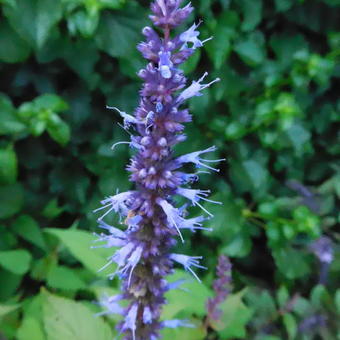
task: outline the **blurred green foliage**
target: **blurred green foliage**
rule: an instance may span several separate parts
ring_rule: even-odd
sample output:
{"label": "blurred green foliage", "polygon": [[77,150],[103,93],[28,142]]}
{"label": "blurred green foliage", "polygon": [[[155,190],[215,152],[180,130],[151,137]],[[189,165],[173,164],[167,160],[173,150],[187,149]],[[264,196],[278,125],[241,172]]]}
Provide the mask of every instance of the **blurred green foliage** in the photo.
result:
{"label": "blurred green foliage", "polygon": [[[170,292],[163,317],[191,319],[197,328],[164,331],[164,339],[232,339],[281,340],[339,339],[340,295],[338,274],[340,269],[338,215],[336,203],[340,195],[339,132],[335,124],[340,120],[339,82],[340,68],[339,0],[198,0],[193,2],[196,17],[205,20],[201,28],[203,37],[215,36],[183,66],[193,79],[207,70],[223,80],[203,95],[189,102],[195,121],[187,127],[188,141],[177,148],[178,153],[189,152],[215,144],[227,161],[218,175],[202,176],[201,187],[213,189],[215,199],[223,201],[223,206],[208,206],[216,216],[206,224],[214,229],[212,233],[196,234],[180,248],[190,254],[204,256],[208,271],[200,274],[205,284],[188,281],[188,291]],[[117,317],[93,318],[99,307],[91,302],[105,293],[117,293],[118,281],[107,281],[107,276],[114,268],[98,273],[110,251],[91,248],[97,218],[92,212],[103,196],[129,188],[128,176],[124,169],[131,151],[123,147],[112,152],[109,145],[126,137],[126,133],[117,126],[118,114],[105,110],[105,105],[113,105],[131,113],[137,103],[140,84],[135,72],[145,64],[134,46],[142,39],[141,28],[148,23],[148,1],[124,0],[0,0],[0,279],[0,337],[19,340],[112,339]],[[234,291],[222,306],[223,318],[209,329],[203,326],[205,300],[213,294],[211,287],[218,254],[226,254],[232,258]],[[322,235],[327,235],[334,243],[334,258],[323,286],[319,284],[319,272],[325,269],[311,252],[310,245]],[[175,278],[186,276],[182,271],[176,271]]]}

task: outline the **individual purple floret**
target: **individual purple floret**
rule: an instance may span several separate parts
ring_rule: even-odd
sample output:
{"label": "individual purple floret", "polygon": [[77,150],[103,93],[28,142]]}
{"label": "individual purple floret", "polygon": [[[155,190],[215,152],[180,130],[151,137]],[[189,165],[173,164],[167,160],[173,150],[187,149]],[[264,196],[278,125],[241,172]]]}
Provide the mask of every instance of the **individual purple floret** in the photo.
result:
{"label": "individual purple floret", "polygon": [[329,269],[329,268],[334,259],[334,253],[333,244],[330,238],[326,236],[321,236],[320,238],[316,240],[310,245],[310,249],[318,259],[320,263],[319,285],[320,284],[326,285],[327,281]]}
{"label": "individual purple floret", "polygon": [[[200,281],[196,270],[206,269],[201,263],[202,257],[171,253],[171,249],[179,239],[184,242],[182,231],[211,230],[202,226],[208,216],[187,217],[186,205],[177,208],[174,198],[180,196],[186,198],[189,204],[199,207],[212,218],[212,215],[203,207],[203,202],[220,203],[208,199],[209,190],[190,189],[190,184],[198,181],[200,174],[219,170],[209,165],[222,160],[218,159],[209,160],[204,158],[205,154],[217,150],[214,146],[201,151],[194,152],[175,158],[173,152],[175,145],[187,139],[183,133],[184,123],[190,122],[192,118],[187,109],[183,107],[187,99],[196,96],[202,95],[201,91],[220,79],[203,84],[206,73],[197,81],[193,81],[189,87],[183,72],[177,67],[206,42],[199,39],[198,25],[195,24],[183,33],[176,35],[172,34],[172,29],[181,24],[189,15],[193,9],[190,3],[180,9],[181,0],[156,0],[151,5],[152,14],[150,17],[157,28],[145,27],[143,33],[146,39],[137,48],[148,61],[148,65],[137,73],[144,82],[140,91],[140,104],[132,115],[110,106],[123,118],[123,128],[129,132],[131,140],[115,143],[112,148],[127,144],[136,152],[126,168],[130,173],[130,181],[136,185],[134,190],[113,195],[104,199],[101,207],[95,211],[102,213],[98,220],[99,226],[107,232],[99,234],[95,247],[116,248],[108,259],[108,263],[102,269],[115,266],[109,278],[117,276],[122,279],[121,295],[103,298],[100,303],[106,310],[99,315],[114,313],[122,315],[122,320],[118,325],[119,334],[124,334],[124,340],[159,340],[159,331],[165,327],[193,326],[186,320],[161,320],[161,310],[166,301],[164,295],[170,289],[176,289],[179,284],[167,283],[166,277],[173,272],[174,265],[178,264]],[[106,223],[110,213],[118,214],[120,223],[126,226],[125,231]],[[187,174],[178,169],[188,163],[205,169]],[[127,299],[128,304],[120,302]]]}
{"label": "individual purple floret", "polygon": [[334,253],[333,246],[332,242],[330,238],[326,236],[322,236],[311,244],[310,248],[315,255],[319,260],[320,262],[329,264],[333,261],[334,257]]}
{"label": "individual purple floret", "polygon": [[207,303],[208,319],[215,321],[218,321],[220,318],[222,313],[219,308],[220,304],[225,301],[230,292],[230,284],[232,280],[231,273],[232,266],[228,257],[223,255],[219,257],[218,263],[217,270],[216,270],[218,278],[213,282],[213,287],[215,294],[214,298],[209,299]]}

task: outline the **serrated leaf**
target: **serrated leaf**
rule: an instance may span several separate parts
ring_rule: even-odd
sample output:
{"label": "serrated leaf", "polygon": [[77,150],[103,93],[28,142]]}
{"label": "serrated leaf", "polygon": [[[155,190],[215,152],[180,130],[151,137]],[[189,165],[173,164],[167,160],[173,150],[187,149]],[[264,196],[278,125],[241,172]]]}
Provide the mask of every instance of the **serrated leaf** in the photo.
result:
{"label": "serrated leaf", "polygon": [[52,288],[67,290],[77,290],[85,288],[86,286],[85,282],[75,273],[75,271],[65,266],[55,266],[48,272],[47,279],[47,284]]}
{"label": "serrated leaf", "polygon": [[94,244],[95,236],[88,232],[80,230],[68,230],[49,228],[44,231],[57,237],[65,246],[76,259],[80,262],[87,268],[94,273],[100,276],[105,276],[109,273],[114,272],[114,265],[110,266],[105,270],[98,272],[100,268],[101,268],[108,262],[107,258],[114,253],[114,249],[105,249],[101,248],[95,249],[90,249]]}
{"label": "serrated leaf", "polygon": [[13,274],[22,275],[26,273],[29,269],[31,260],[31,255],[27,250],[21,249],[16,250],[0,251],[0,266],[13,273]]}
{"label": "serrated leaf", "polygon": [[144,24],[144,20],[140,13],[136,15],[129,14],[125,15],[121,12],[118,16],[112,13],[104,13],[101,17],[97,33],[95,37],[98,47],[114,57],[124,57],[128,55],[133,54],[136,44],[140,39],[140,30]]}
{"label": "serrated leaf", "polygon": [[44,291],[43,316],[45,329],[47,336],[47,340],[71,339],[76,340],[112,340],[113,336],[110,327],[100,318],[94,316],[92,311],[80,302],[75,302],[71,300],[53,295]]}
{"label": "serrated leaf", "polygon": [[46,244],[40,228],[38,224],[33,218],[28,215],[22,215],[16,219],[12,225],[13,231],[17,234],[21,236],[21,237],[35,245],[44,250],[46,250]]}
{"label": "serrated leaf", "polygon": [[223,313],[219,321],[212,323],[212,327],[217,331],[221,338],[226,340],[235,338],[242,339],[247,338],[246,326],[251,317],[253,313],[251,309],[246,306],[242,300],[246,290],[244,290],[234,294],[229,295],[227,299],[220,305],[220,309]]}
{"label": "serrated leaf", "polygon": [[29,316],[25,316],[20,326],[17,331],[16,335],[16,339],[19,340],[46,340],[46,338],[40,323],[36,318]]}
{"label": "serrated leaf", "polygon": [[206,336],[206,331],[202,325],[202,324],[201,320],[189,320],[190,324],[192,324],[192,327],[178,327],[174,329],[170,329],[168,328],[164,329],[161,331],[162,339],[167,340],[181,339],[190,340],[204,340]]}
{"label": "serrated leaf", "polygon": [[19,308],[20,305],[16,304],[14,305],[10,305],[0,304],[0,321],[1,319],[1,318],[10,313],[14,311]]}
{"label": "serrated leaf", "polygon": [[310,269],[309,265],[305,258],[301,252],[290,247],[285,247],[287,248],[275,249],[272,253],[276,264],[280,272],[285,276],[290,279],[294,279],[301,278],[305,276],[309,273]]}
{"label": "serrated leaf", "polygon": [[264,192],[268,186],[270,177],[267,168],[262,164],[258,161],[254,159],[249,159],[240,162],[234,161],[231,162],[231,172],[236,182],[239,186],[240,190],[245,191],[250,191],[256,196],[260,196]]}
{"label": "serrated leaf", "polygon": [[37,294],[37,295],[27,298],[23,307],[24,318],[32,318],[36,320],[40,325],[41,332],[43,332],[42,316],[43,316],[42,306],[44,301],[43,296],[41,293]]}
{"label": "serrated leaf", "polygon": [[200,283],[194,278],[189,276],[191,274],[185,272],[181,270],[176,270],[174,274],[169,277],[169,282],[171,282],[179,280],[183,280],[183,284],[179,287],[185,289],[183,290],[179,289],[175,290],[170,290],[166,295],[168,302],[169,303],[165,305],[162,316],[166,320],[175,318],[180,313],[190,317],[193,315],[204,316],[206,312],[205,309],[205,304],[207,299],[211,294],[208,288],[204,284]]}

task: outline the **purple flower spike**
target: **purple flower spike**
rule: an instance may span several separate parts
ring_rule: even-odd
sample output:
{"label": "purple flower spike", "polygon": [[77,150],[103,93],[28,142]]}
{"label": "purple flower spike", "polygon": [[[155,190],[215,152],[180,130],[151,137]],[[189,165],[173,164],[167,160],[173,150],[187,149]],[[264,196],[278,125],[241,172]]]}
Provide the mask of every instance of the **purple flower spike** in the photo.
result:
{"label": "purple flower spike", "polygon": [[[165,294],[168,290],[177,288],[182,281],[170,284],[166,282],[166,277],[171,274],[175,263],[180,264],[200,282],[197,270],[206,269],[200,262],[202,257],[171,253],[171,249],[176,243],[178,239],[184,242],[182,231],[212,230],[203,226],[204,221],[213,215],[203,206],[202,202],[221,203],[208,199],[211,190],[198,190],[189,188],[191,184],[198,181],[201,173],[210,173],[205,170],[220,171],[210,165],[224,159],[205,159],[201,156],[209,152],[216,151],[216,146],[174,158],[172,153],[175,146],[186,139],[184,124],[193,120],[187,108],[181,108],[185,101],[193,97],[202,95],[202,91],[219,80],[218,78],[208,83],[203,83],[207,73],[187,87],[187,80],[178,66],[189,58],[196,49],[205,43],[199,39],[198,24],[193,26],[183,33],[178,35],[173,34],[172,30],[184,21],[193,10],[190,3],[181,8],[182,0],[154,0],[151,5],[152,14],[150,17],[157,29],[146,27],[142,30],[146,40],[140,43],[137,48],[148,62],[147,66],[138,72],[138,76],[144,81],[140,93],[140,102],[134,113],[127,113],[115,107],[108,107],[118,112],[123,121],[122,127],[129,132],[130,140],[116,142],[113,147],[128,145],[135,153],[131,158],[127,168],[135,190],[120,193],[106,198],[101,202],[103,206],[94,211],[103,213],[98,219],[99,227],[105,231],[97,235],[97,244],[92,248],[103,247],[112,249],[112,253],[103,269],[115,264],[114,272],[108,276],[112,279],[116,275],[122,280],[121,293],[118,297],[107,298],[99,302],[106,310],[98,315],[114,313],[122,314],[123,318],[117,327],[120,334],[124,332],[124,340],[158,340],[161,328],[194,327],[185,320],[160,321],[162,308],[166,302]],[[190,204],[201,208],[207,215],[188,218],[186,208]],[[118,214],[122,229],[112,226],[104,222],[112,212]],[[187,163],[192,163],[199,168],[207,168],[190,174],[177,170]],[[179,195],[188,199],[189,203],[181,207],[176,207],[174,198]],[[128,304],[120,304],[120,300],[127,300]]]}
{"label": "purple flower spike", "polygon": [[219,308],[219,305],[224,301],[225,301],[230,292],[230,284],[232,279],[231,276],[231,272],[232,266],[228,257],[224,255],[221,255],[218,260],[217,273],[217,278],[214,282],[213,285],[215,296],[207,301],[208,319],[215,321],[218,321],[220,318],[222,313]]}

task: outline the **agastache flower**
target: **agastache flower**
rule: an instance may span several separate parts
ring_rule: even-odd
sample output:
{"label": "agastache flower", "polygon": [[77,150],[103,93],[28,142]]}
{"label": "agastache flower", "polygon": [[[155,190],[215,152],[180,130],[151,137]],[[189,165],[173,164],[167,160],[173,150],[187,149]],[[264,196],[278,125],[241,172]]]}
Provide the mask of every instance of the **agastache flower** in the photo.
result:
{"label": "agastache flower", "polygon": [[205,84],[201,84],[201,82],[205,79],[208,74],[206,71],[203,76],[197,81],[193,81],[191,85],[180,94],[177,99],[177,102],[180,103],[192,97],[196,96],[200,96],[203,94],[199,91],[201,91],[208,87],[212,84],[216,82],[220,81],[220,78],[217,78],[209,83]]}
{"label": "agastache flower", "polygon": [[217,271],[216,269],[217,274],[217,278],[213,284],[214,293],[215,293],[214,297],[209,299],[207,303],[208,318],[208,322],[211,321],[218,321],[222,314],[221,310],[219,308],[220,304],[225,301],[230,292],[230,284],[232,279],[231,276],[231,270],[232,266],[230,261],[227,256],[221,255],[218,260]]}
{"label": "agastache flower", "polygon": [[202,266],[199,264],[199,260],[202,259],[202,256],[198,256],[192,257],[186,255],[180,254],[171,254],[170,257],[173,260],[177,262],[183,266],[186,271],[190,271],[195,278],[200,282],[202,282],[201,281],[191,267],[195,267],[204,269],[208,269],[206,267]]}
{"label": "agastache flower", "polygon": [[118,302],[123,299],[121,295],[112,296],[104,295],[103,295],[99,302],[100,306],[105,309],[105,310],[96,314],[96,316],[99,316],[111,314],[118,314],[122,315],[124,311],[124,308],[120,306]]}
{"label": "agastache flower", "polygon": [[171,57],[171,53],[169,52],[162,51],[160,52],[159,53],[159,70],[163,78],[168,79],[172,77],[171,69],[173,66],[173,64],[170,58]]}
{"label": "agastache flower", "polygon": [[177,168],[186,163],[193,163],[197,166],[196,167],[200,168],[204,167],[214,171],[219,172],[219,169],[214,168],[209,165],[204,163],[210,163],[217,162],[225,160],[225,159],[208,160],[200,158],[200,155],[206,153],[211,152],[216,150],[216,149],[215,145],[211,147],[204,150],[194,152],[181,156],[174,160],[174,164],[175,168]]}
{"label": "agastache flower", "polygon": [[192,49],[195,49],[203,46],[204,43],[212,39],[212,37],[209,38],[203,41],[199,40],[198,37],[200,34],[200,32],[196,30],[199,26],[201,24],[201,20],[196,26],[195,22],[188,30],[184,32],[179,36],[179,40],[184,44],[181,49],[189,48],[188,47],[188,42],[192,43]]}
{"label": "agastache flower", "polygon": [[[177,67],[205,42],[200,40],[196,24],[183,33],[176,36],[171,31],[187,18],[193,9],[190,3],[181,9],[182,0],[154,0],[151,5],[152,14],[151,19],[162,35],[151,27],[145,27],[143,31],[146,41],[139,44],[138,49],[148,61],[148,65],[137,73],[144,82],[140,92],[140,102],[134,113],[127,113],[115,107],[108,107],[117,111],[123,120],[123,127],[129,134],[130,140],[116,142],[113,147],[128,145],[136,152],[131,158],[127,169],[136,189],[111,196],[104,199],[101,207],[94,211],[103,213],[98,219],[99,227],[105,231],[97,235],[98,247],[112,248],[112,253],[103,269],[114,265],[113,273],[108,275],[111,279],[117,275],[122,281],[120,297],[109,297],[99,302],[106,310],[99,315],[114,313],[122,314],[123,320],[117,325],[119,333],[125,333],[124,340],[159,340],[159,331],[163,328],[192,327],[191,323],[185,320],[171,320],[161,321],[162,306],[166,303],[165,294],[168,290],[177,288],[182,281],[175,283],[167,283],[166,278],[173,270],[175,264],[179,264],[200,282],[198,271],[206,268],[201,263],[203,257],[172,253],[171,249],[179,239],[184,242],[182,231],[212,230],[203,226],[204,221],[213,215],[202,204],[206,202],[217,204],[221,203],[208,199],[209,190],[198,190],[187,187],[199,180],[199,175],[208,171],[199,171],[188,174],[178,169],[187,163],[192,163],[199,168],[204,168],[219,172],[209,164],[223,160],[201,158],[206,153],[216,151],[216,147],[211,147],[202,151],[192,152],[176,158],[172,157],[174,146],[185,140],[186,136],[183,132],[184,124],[192,120],[188,110],[181,107],[187,99],[202,95],[202,91],[220,79],[218,78],[208,83],[202,83],[209,73],[205,73],[199,80],[186,87],[185,74]],[[188,218],[187,204],[181,207],[176,206],[174,198],[179,195],[186,198],[192,205],[200,207],[207,215]],[[111,212],[118,214],[121,227],[108,225],[105,220]],[[121,300],[127,300],[128,304],[119,305]]]}

